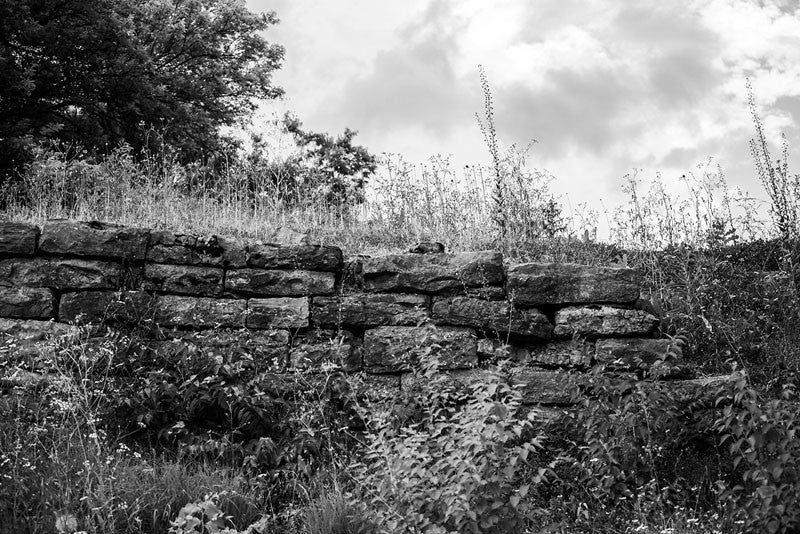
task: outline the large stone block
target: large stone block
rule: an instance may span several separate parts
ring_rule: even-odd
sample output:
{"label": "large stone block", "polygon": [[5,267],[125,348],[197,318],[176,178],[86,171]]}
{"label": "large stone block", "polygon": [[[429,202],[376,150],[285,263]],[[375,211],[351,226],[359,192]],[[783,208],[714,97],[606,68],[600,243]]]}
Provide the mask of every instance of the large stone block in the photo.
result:
{"label": "large stone block", "polygon": [[512,369],[511,380],[512,384],[520,386],[523,398],[522,403],[528,404],[557,405],[561,406],[575,404],[578,399],[577,393],[580,386],[585,382],[585,378],[579,374],[563,372],[534,370],[526,367]]}
{"label": "large stone block", "polygon": [[404,294],[356,294],[339,297],[314,297],[312,301],[312,320],[314,324],[325,327],[352,326],[362,328],[390,325],[401,326],[416,326],[429,319],[428,309],[430,302],[430,297],[422,295]]}
{"label": "large stone block", "polygon": [[265,269],[276,269],[299,270],[335,272],[341,270],[343,265],[343,257],[341,249],[336,247],[312,245],[289,245],[260,244],[248,246],[247,266]]}
{"label": "large stone block", "polygon": [[225,279],[225,286],[226,290],[238,293],[257,296],[294,296],[329,295],[334,293],[335,274],[330,272],[291,270],[267,270],[251,268],[228,270]]}
{"label": "large stone block", "polygon": [[216,296],[221,294],[223,289],[223,272],[221,268],[201,266],[157,264],[149,263],[145,265],[143,286],[146,290],[198,296]]}
{"label": "large stone block", "polygon": [[741,374],[735,373],[727,375],[719,375],[693,379],[681,380],[673,380],[664,382],[656,383],[660,387],[669,389],[676,400],[686,402],[708,403],[713,408],[715,405],[715,401],[721,393],[729,395],[732,389],[738,381],[747,379]]}
{"label": "large stone block", "polygon": [[32,224],[8,222],[0,222],[0,255],[32,255],[35,253],[39,231],[38,227]]}
{"label": "large stone block", "polygon": [[203,297],[164,295],[156,298],[156,321],[159,325],[198,329],[209,328],[238,328],[243,327],[246,313],[246,301],[242,299],[226,299]]}
{"label": "large stone block", "polygon": [[0,286],[16,286],[47,287],[60,290],[79,289],[115,289],[121,287],[123,280],[123,269],[120,264],[105,261],[74,259],[20,258],[0,260]]}
{"label": "large stone block", "polygon": [[0,319],[0,366],[12,364],[16,361],[31,357],[52,355],[54,347],[57,343],[77,341],[80,337],[80,331],[78,327],[50,321],[13,319]]}
{"label": "large stone block", "polygon": [[682,352],[680,344],[670,339],[623,338],[619,339],[599,339],[596,344],[596,361],[616,369],[631,370],[643,367],[650,367],[659,362],[666,364],[676,364],[681,358]]}
{"label": "large stone block", "polygon": [[567,338],[575,335],[588,336],[646,336],[655,330],[659,322],[658,318],[647,312],[640,310],[619,308],[608,306],[594,306],[590,307],[568,307],[557,311],[555,315],[555,328],[554,333],[556,337]]}
{"label": "large stone block", "polygon": [[477,338],[474,331],[466,328],[446,327],[422,327],[384,326],[366,331],[364,338],[364,366],[369,373],[393,373],[410,371],[423,357],[438,358],[441,369],[463,369],[473,367],[477,364]]}
{"label": "large stone block", "polygon": [[169,360],[182,357],[197,358],[222,359],[227,362],[236,362],[243,372],[259,373],[264,372],[285,371],[287,367],[290,336],[286,330],[258,331],[217,329],[197,332],[185,332],[170,336],[165,340],[147,342],[148,347],[160,356]]}
{"label": "large stone block", "polygon": [[550,264],[529,263],[513,266],[508,269],[507,292],[512,296],[516,304],[526,306],[608,303],[626,304],[635,302],[639,296],[641,281],[641,277],[637,270],[626,268],[595,266],[587,266],[575,264]]}
{"label": "large stone block", "polygon": [[432,310],[433,321],[440,325],[469,326],[500,337],[506,334],[531,338],[548,339],[552,337],[553,327],[545,315],[534,309],[515,309],[506,301],[490,301],[474,298],[458,296],[434,299]]}
{"label": "large stone block", "polygon": [[273,329],[277,328],[288,329],[304,328],[309,326],[309,303],[307,297],[293,298],[285,297],[281,298],[252,298],[247,301],[247,312],[246,327],[256,329]]}
{"label": "large stone block", "polygon": [[360,350],[350,344],[333,341],[328,342],[304,343],[294,347],[290,351],[290,359],[292,368],[303,370],[321,372],[327,366],[341,369],[349,373],[361,370]]}
{"label": "large stone block", "polygon": [[[578,397],[578,388],[584,381],[582,375],[563,372],[536,370],[525,367],[513,367],[499,374],[494,370],[488,369],[454,370],[446,372],[441,375],[445,382],[460,388],[470,388],[476,385],[483,385],[493,382],[505,383],[518,388],[522,395],[522,405],[533,405],[566,406],[577,403]],[[401,389],[408,390],[422,386],[426,377],[410,373],[401,374]]]}
{"label": "large stone block", "polygon": [[54,305],[54,297],[52,291],[46,288],[18,287],[14,288],[6,287],[0,287],[0,317],[36,319],[48,319],[53,317]]}
{"label": "large stone block", "polygon": [[142,324],[153,319],[155,300],[154,296],[142,291],[83,291],[77,292],[64,293],[60,299],[58,315],[59,320],[63,322],[84,324],[89,323],[115,323]]}
{"label": "large stone block", "polygon": [[483,359],[491,359],[496,360],[509,359],[521,364],[549,368],[586,368],[591,365],[594,352],[594,344],[575,340],[563,341],[551,341],[544,343],[522,346],[508,345],[499,340],[486,338],[479,340],[478,349],[478,355]]}
{"label": "large stone block", "polygon": [[39,245],[39,249],[43,252],[54,254],[111,258],[123,258],[133,260],[145,260],[149,230],[137,228],[126,227],[114,224],[99,222],[85,222],[66,220],[55,220],[46,222],[43,227]]}
{"label": "large stone block", "polygon": [[245,267],[246,253],[244,245],[235,240],[216,235],[200,236],[181,234],[176,234],[166,231],[153,231],[150,235],[150,242],[147,254],[147,260],[154,263],[196,265],[219,267]]}
{"label": "large stone block", "polygon": [[396,292],[445,293],[470,288],[501,285],[503,281],[502,254],[493,251],[447,254],[399,254],[363,259],[363,276],[365,289],[376,292]]}

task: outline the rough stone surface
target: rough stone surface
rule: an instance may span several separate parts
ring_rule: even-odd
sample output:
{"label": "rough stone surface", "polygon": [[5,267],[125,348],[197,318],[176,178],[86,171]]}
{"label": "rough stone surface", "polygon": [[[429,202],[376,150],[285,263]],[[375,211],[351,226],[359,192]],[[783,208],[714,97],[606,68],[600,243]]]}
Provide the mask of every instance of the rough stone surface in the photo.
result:
{"label": "rough stone surface", "polygon": [[650,367],[659,362],[666,364],[675,364],[681,359],[682,352],[680,346],[671,339],[622,338],[624,339],[599,339],[596,344],[596,359],[598,363],[602,363],[614,368],[629,370],[645,367]]}
{"label": "rough stone surface", "polygon": [[439,358],[441,369],[463,369],[473,367],[477,364],[477,337],[472,329],[449,327],[422,327],[384,326],[366,331],[364,338],[364,365],[369,373],[392,373],[410,371],[424,354]]}
{"label": "rough stone surface", "polygon": [[226,299],[203,297],[164,295],[156,298],[156,323],[166,326],[174,326],[188,328],[235,328],[244,326],[244,320],[246,312],[246,301],[242,299]]}
{"label": "rough stone surface", "polygon": [[193,357],[221,358],[227,362],[236,362],[244,368],[250,368],[254,372],[283,371],[287,368],[290,335],[286,330],[258,331],[236,330],[214,330],[202,332],[184,332],[177,336],[173,335],[165,340],[148,342],[149,348],[161,356],[169,359],[179,357]]}
{"label": "rough stone surface", "polygon": [[202,236],[197,236],[182,234],[175,234],[165,231],[153,231],[150,235],[150,245],[147,252],[147,260],[155,263],[197,265],[220,267],[245,267],[246,253],[244,245],[235,240],[216,235]]}
{"label": "rough stone surface", "polygon": [[76,289],[115,289],[121,287],[123,280],[123,270],[120,264],[111,262],[79,259],[16,258],[0,260],[0,286],[17,286],[48,287],[61,290]]}
{"label": "rough stone surface", "polygon": [[278,328],[285,329],[304,328],[309,326],[309,302],[307,297],[293,298],[285,297],[281,298],[252,298],[247,301],[247,312],[246,327],[257,329],[273,329]]}
{"label": "rough stone surface", "polygon": [[675,380],[659,383],[659,384],[669,388],[672,392],[676,400],[686,402],[690,401],[707,402],[713,404],[717,393],[722,389],[730,388],[738,381],[742,379],[742,375],[738,374],[732,374],[728,375],[721,375],[685,380]]}
{"label": "rough stone surface", "polygon": [[142,291],[82,291],[63,294],[60,299],[58,317],[61,322],[78,323],[82,324],[107,322],[116,323],[142,324],[153,319],[155,297]]}
{"label": "rough stone surface", "polygon": [[513,369],[511,383],[520,385],[524,404],[559,405],[563,406],[575,404],[576,400],[573,396],[576,387],[581,385],[585,380],[580,374],[562,372],[533,370],[526,367]]}
{"label": "rough stone surface", "polygon": [[94,221],[90,222],[84,222],[65,220],[55,220],[46,222],[43,227],[39,245],[41,251],[52,254],[57,254],[111,258],[124,258],[134,260],[145,260],[149,231],[145,229],[126,227],[113,224]]}
{"label": "rough stone surface", "polygon": [[556,337],[567,338],[577,334],[584,336],[646,336],[652,332],[658,324],[658,318],[642,310],[626,309],[604,306],[595,306],[593,307],[568,307],[557,311],[555,315],[555,328],[554,333]]}
{"label": "rough stone surface", "polygon": [[508,345],[496,339],[480,339],[478,345],[478,354],[481,359],[490,359],[494,360],[509,359],[521,364],[549,368],[575,368],[580,369],[591,366],[594,349],[594,343],[574,341],[551,341],[547,343],[523,346]]}
{"label": "rough stone surface", "polygon": [[11,319],[0,319],[0,364],[35,355],[50,355],[53,351],[53,342],[62,339],[71,340],[79,338],[80,330],[76,327],[52,321]]}
{"label": "rough stone surface", "polygon": [[143,287],[147,290],[199,296],[216,296],[221,294],[223,289],[223,272],[222,268],[199,266],[158,264],[149,263],[145,265]]}
{"label": "rough stone surface", "polygon": [[349,373],[361,370],[360,352],[356,350],[349,344],[333,342],[322,342],[320,343],[305,343],[292,348],[290,352],[291,367],[302,370],[321,371],[325,365],[330,365],[336,368],[340,368]]}
{"label": "rough stone surface", "polygon": [[501,338],[505,333],[517,336],[547,339],[552,337],[553,325],[548,321],[547,317],[535,309],[513,309],[507,301],[488,301],[475,298],[463,297],[451,297],[447,298],[435,298],[432,307],[432,318],[435,323],[441,325],[466,326],[495,334]]}
{"label": "rough stone surface", "polygon": [[35,253],[39,230],[37,226],[24,223],[0,222],[0,255],[4,254],[11,255],[32,255]]}
{"label": "rough stone surface", "polygon": [[437,294],[443,297],[448,296],[459,296],[491,301],[507,301],[505,289],[501,286],[484,286],[486,287],[467,288],[463,288],[445,290]]}
{"label": "rough stone surface", "polygon": [[[446,384],[460,388],[469,388],[475,384],[481,383],[485,383],[489,380],[490,371],[483,369],[460,369],[449,371],[440,375]],[[429,380],[423,375],[407,372],[400,375],[400,388],[405,391],[410,391],[424,387]]]}
{"label": "rough stone surface", "polygon": [[225,279],[225,287],[228,291],[257,296],[291,296],[328,295],[333,293],[334,289],[335,277],[334,273],[328,272],[293,270],[266,270],[250,268],[227,271]]}
{"label": "rough stone surface", "polygon": [[428,309],[430,302],[430,297],[422,295],[406,294],[358,294],[339,297],[314,297],[312,301],[312,316],[314,324],[321,326],[336,327],[341,325],[366,328],[385,325],[416,326],[429,319]]}
{"label": "rough stone surface", "polygon": [[336,247],[311,245],[292,245],[286,246],[266,244],[248,246],[247,266],[266,269],[281,269],[335,272],[341,270],[343,263],[342,250]]}
{"label": "rough stone surface", "polygon": [[54,298],[51,290],[44,288],[20,287],[15,288],[5,287],[0,287],[0,317],[22,318],[35,319],[48,319],[53,317],[54,305]]}
{"label": "rough stone surface", "polygon": [[641,281],[641,276],[636,270],[627,268],[592,266],[573,264],[550,264],[529,263],[513,266],[508,269],[507,289],[516,304],[526,306],[607,303],[627,304],[635,302],[639,296]]}
{"label": "rough stone surface", "polygon": [[483,252],[468,252],[452,254],[400,254],[363,259],[363,276],[365,289],[376,292],[417,292],[434,294],[467,288],[502,285],[503,273],[502,254],[493,250]]}
{"label": "rough stone surface", "polygon": [[[582,383],[582,375],[562,372],[535,370],[524,367],[516,367],[511,369],[508,375],[499,375],[488,369],[459,370],[451,371],[443,375],[448,383],[461,387],[469,387],[479,384],[485,384],[492,380],[508,381],[513,386],[521,386],[523,404],[532,405],[568,406],[575,404],[576,400],[572,396],[573,390]],[[412,373],[401,374],[401,389],[409,390],[420,386],[424,378]]]}

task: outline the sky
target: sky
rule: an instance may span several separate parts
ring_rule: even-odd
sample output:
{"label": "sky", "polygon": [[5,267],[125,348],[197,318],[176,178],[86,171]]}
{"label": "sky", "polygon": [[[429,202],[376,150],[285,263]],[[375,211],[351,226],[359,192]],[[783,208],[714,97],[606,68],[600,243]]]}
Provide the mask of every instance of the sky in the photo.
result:
{"label": "sky", "polygon": [[284,64],[273,80],[287,91],[284,101],[265,104],[265,114],[292,110],[308,129],[338,134],[346,127],[359,131],[356,141],[376,153],[402,154],[411,163],[421,163],[438,154],[450,157],[456,168],[466,164],[487,164],[490,159],[474,114],[485,111],[478,66],[482,66],[491,87],[497,133],[502,146],[534,144],[529,155],[530,164],[555,176],[552,188],[570,206],[585,204],[594,209],[622,201],[624,176],[635,171],[645,182],[659,174],[669,189],[681,189],[680,175],[698,171],[711,157],[722,166],[729,185],[766,199],[753,168],[748,141],[755,134],[747,104],[746,78],[750,78],[769,139],[777,146],[783,131],[792,147],[789,163],[800,164],[800,134],[796,125],[800,114],[800,0],[707,0],[691,2],[580,0],[506,0],[495,2],[476,0],[246,0],[251,11],[275,11],[282,22],[265,32],[266,39],[286,47]]}

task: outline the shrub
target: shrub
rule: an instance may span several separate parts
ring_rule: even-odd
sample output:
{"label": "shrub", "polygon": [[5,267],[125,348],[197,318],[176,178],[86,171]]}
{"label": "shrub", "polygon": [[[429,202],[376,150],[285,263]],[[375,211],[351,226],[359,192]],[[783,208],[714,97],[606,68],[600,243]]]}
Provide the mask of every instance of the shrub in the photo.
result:
{"label": "shrub", "polygon": [[742,520],[746,531],[774,533],[795,532],[800,528],[800,438],[797,434],[800,416],[795,388],[791,385],[786,385],[781,398],[764,402],[760,400],[755,390],[749,387],[743,377],[734,387],[720,395],[717,401],[723,410],[715,425],[721,435],[720,444],[726,446],[731,456],[733,480],[723,486],[721,497],[732,516]]}
{"label": "shrub", "polygon": [[371,414],[363,459],[354,466],[356,488],[354,495],[360,502],[361,509],[388,532],[462,533],[507,532],[521,529],[524,523],[524,499],[530,488],[529,483],[537,483],[543,471],[522,484],[522,475],[530,470],[534,454],[540,447],[539,437],[532,436],[531,419],[519,416],[521,394],[498,373],[491,373],[486,380],[467,388],[459,387],[438,372],[436,359],[429,359],[415,375],[419,386],[401,396],[401,411],[386,409]]}

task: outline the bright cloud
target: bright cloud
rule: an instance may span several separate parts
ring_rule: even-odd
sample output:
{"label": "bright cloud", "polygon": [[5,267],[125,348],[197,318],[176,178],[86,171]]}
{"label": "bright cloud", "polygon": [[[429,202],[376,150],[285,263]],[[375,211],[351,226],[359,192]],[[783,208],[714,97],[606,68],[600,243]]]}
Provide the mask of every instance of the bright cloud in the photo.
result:
{"label": "bright cloud", "polygon": [[718,159],[732,182],[755,192],[760,189],[748,160],[747,142],[753,131],[746,105],[745,78],[750,76],[771,138],[786,132],[793,146],[800,147],[800,138],[794,126],[800,115],[800,23],[797,1],[700,0],[687,3],[556,0],[489,2],[474,0],[417,0],[401,2],[284,0],[276,2],[249,0],[251,10],[276,10],[283,21],[269,36],[287,47],[286,67],[275,77],[290,97],[283,105],[295,111],[309,128],[338,132],[346,126],[360,131],[358,139],[372,150],[399,153],[416,162],[436,153],[451,154],[456,165],[487,161],[474,115],[484,106],[476,65],[483,64],[492,86],[499,137],[507,144],[538,140],[533,156],[534,165],[548,169],[557,179],[555,189],[569,196],[571,203],[597,203],[600,196],[612,205],[619,197],[622,176],[637,167],[645,177],[660,171],[668,185],[712,155]]}

